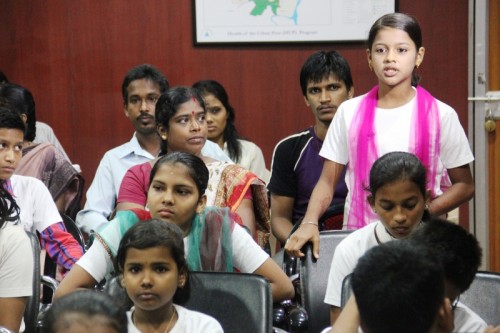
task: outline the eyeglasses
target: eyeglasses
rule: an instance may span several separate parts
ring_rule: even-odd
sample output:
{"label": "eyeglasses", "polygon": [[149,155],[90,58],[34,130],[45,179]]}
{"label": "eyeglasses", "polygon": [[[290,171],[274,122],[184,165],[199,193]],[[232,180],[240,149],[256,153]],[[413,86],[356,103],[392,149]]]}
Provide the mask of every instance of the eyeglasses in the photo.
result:
{"label": "eyeglasses", "polygon": [[456,308],[459,302],[460,296],[459,294],[458,297],[453,301],[452,306],[452,310],[453,312]]}

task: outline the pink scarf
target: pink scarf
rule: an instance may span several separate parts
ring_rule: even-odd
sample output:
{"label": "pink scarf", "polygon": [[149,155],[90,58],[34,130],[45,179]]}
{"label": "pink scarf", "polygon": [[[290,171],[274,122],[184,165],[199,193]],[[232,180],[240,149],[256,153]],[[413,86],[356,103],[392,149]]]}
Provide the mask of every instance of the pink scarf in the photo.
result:
{"label": "pink scarf", "polygon": [[[348,134],[349,142],[354,143],[349,146],[349,183],[352,193],[347,225],[347,229],[358,229],[366,225],[368,221],[378,219],[369,206],[364,188],[368,186],[370,169],[374,162],[379,156],[377,149],[375,124],[376,110],[378,98],[378,86],[376,86],[361,100],[353,118]],[[436,99],[419,85],[416,89],[415,106],[413,110],[411,132],[409,136],[409,151],[419,158],[427,170],[427,188],[431,188],[433,197],[440,150],[440,122]]]}

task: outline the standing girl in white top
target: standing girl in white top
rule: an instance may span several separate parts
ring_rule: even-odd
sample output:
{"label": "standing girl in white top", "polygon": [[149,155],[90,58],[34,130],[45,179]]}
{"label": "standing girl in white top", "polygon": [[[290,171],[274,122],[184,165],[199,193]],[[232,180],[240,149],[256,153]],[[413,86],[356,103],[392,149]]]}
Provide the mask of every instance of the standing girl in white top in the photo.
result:
{"label": "standing girl in white top", "polygon": [[[347,164],[346,181],[349,191],[345,207],[344,228],[357,229],[376,220],[376,216],[370,209],[362,188],[367,184],[369,169],[378,157],[392,151],[405,151],[417,155],[426,168],[431,192],[430,213],[434,215],[445,214],[471,198],[474,192],[473,181],[469,165],[473,158],[466,136],[453,109],[433,97],[424,89],[418,85],[418,78],[414,72],[422,63],[425,51],[418,22],[411,16],[399,12],[382,16],[374,23],[369,33],[367,53],[369,66],[378,78],[378,85],[365,95],[343,102],[333,120],[320,153],[325,159],[322,174],[314,190],[301,226],[290,238],[285,248],[293,255],[302,256],[301,248],[307,241],[312,240],[314,257],[319,257],[319,233],[317,229],[318,218],[326,209],[343,169]],[[443,192],[441,188],[446,171],[452,185]]]}
{"label": "standing girl in white top", "polygon": [[128,333],[141,332],[169,332],[216,333],[223,332],[221,325],[213,318],[207,315],[187,309],[179,305],[187,301],[190,292],[188,266],[185,258],[182,231],[175,224],[153,219],[135,225],[125,233],[119,247],[116,259],[116,263],[121,277],[121,282],[134,306],[127,314],[129,323],[128,328]]}

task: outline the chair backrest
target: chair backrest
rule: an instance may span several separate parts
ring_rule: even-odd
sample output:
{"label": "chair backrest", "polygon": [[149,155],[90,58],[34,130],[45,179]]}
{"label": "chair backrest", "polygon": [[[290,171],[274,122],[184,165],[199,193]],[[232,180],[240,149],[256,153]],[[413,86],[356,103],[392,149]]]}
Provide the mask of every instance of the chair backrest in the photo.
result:
{"label": "chair backrest", "polygon": [[272,332],[272,297],[270,285],[266,279],[260,275],[239,273],[205,272],[190,272],[191,295],[185,306],[190,309],[195,310],[210,315],[219,321],[225,332],[254,333],[265,333]]}
{"label": "chair backrest", "polygon": [[351,281],[352,273],[345,277],[342,284],[341,301],[341,308],[343,309],[345,305],[349,299],[352,293],[352,288]]}
{"label": "chair backrest", "polygon": [[82,233],[73,218],[63,212],[59,211],[63,223],[68,232],[76,239],[81,246],[84,251],[86,250],[86,246],[84,238]]}
{"label": "chair backrest", "polygon": [[[272,296],[270,286],[266,279],[259,275],[239,273],[205,272],[190,272],[189,276],[191,289],[189,300],[184,306],[190,309],[204,313],[213,317],[219,321],[225,332],[257,333],[272,332]],[[106,283],[104,290],[127,309],[133,305],[119,282],[118,278],[113,278]]]}
{"label": "chair backrest", "polygon": [[460,296],[460,302],[466,305],[482,318],[487,324],[496,326],[500,324],[500,274],[491,272],[482,271],[477,273],[475,278],[469,289]]}
{"label": "chair backrest", "polygon": [[26,232],[29,238],[31,243],[34,266],[33,273],[33,280],[32,285],[33,291],[32,296],[28,298],[24,314],[25,332],[29,333],[31,332],[35,332],[40,303],[40,286],[41,282],[40,261],[40,244],[37,235],[30,232]]}
{"label": "chair backrest", "polygon": [[120,282],[120,277],[114,277],[106,281],[103,288],[103,292],[105,292],[111,296],[115,300],[116,304],[121,304],[123,308],[127,311],[133,306],[133,303],[128,296],[125,290],[122,286]]}
{"label": "chair backrest", "polygon": [[308,314],[309,320],[309,333],[320,332],[326,327],[330,325],[330,306],[324,303],[324,298],[326,290],[331,263],[335,249],[340,242],[353,231],[349,230],[333,230],[331,231],[325,231],[320,233],[320,258],[316,261],[312,255],[312,248],[311,244],[307,244],[304,248],[305,256],[301,261],[299,266],[300,282],[300,286],[302,298],[302,304]]}

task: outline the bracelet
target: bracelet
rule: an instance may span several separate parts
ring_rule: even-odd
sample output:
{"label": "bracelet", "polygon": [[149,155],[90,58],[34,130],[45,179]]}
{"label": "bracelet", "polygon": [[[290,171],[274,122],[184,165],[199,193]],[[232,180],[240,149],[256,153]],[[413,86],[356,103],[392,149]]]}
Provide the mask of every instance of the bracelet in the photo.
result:
{"label": "bracelet", "polygon": [[317,227],[318,227],[318,224],[311,221],[306,221],[308,222],[303,222],[302,221],[301,226],[305,224],[309,224],[314,225]]}

